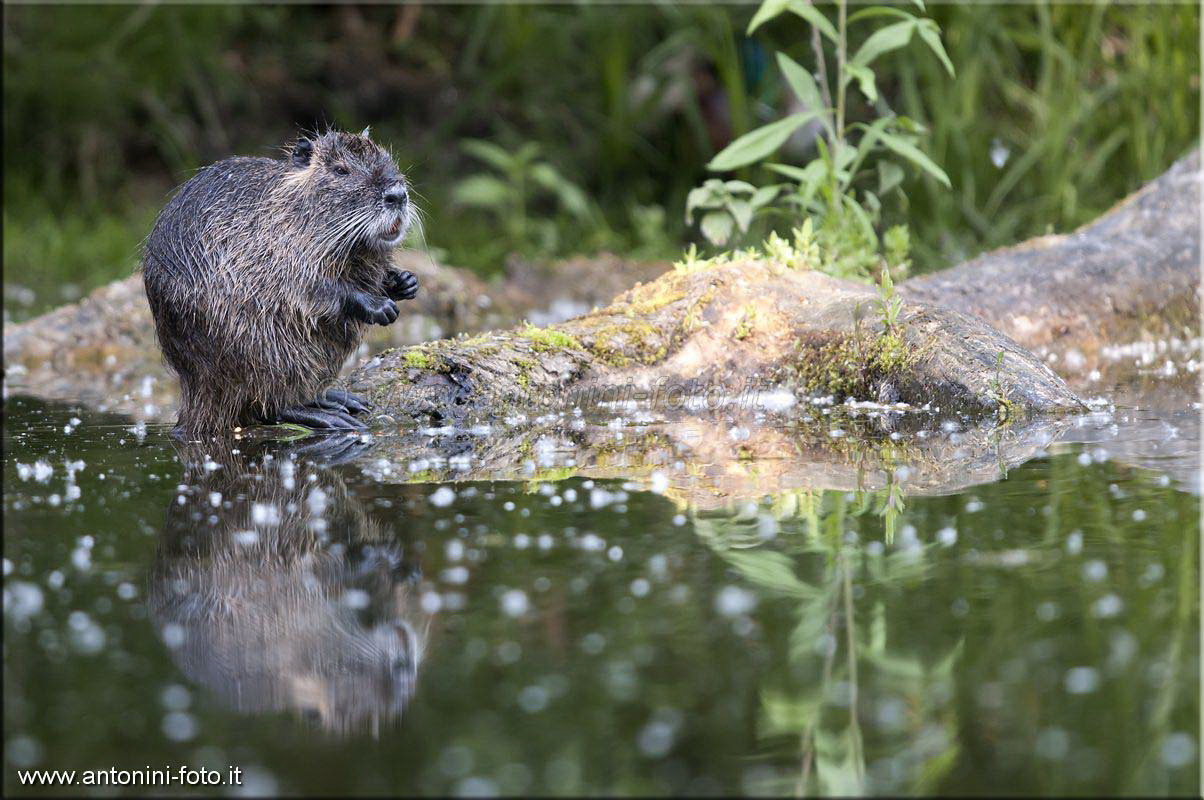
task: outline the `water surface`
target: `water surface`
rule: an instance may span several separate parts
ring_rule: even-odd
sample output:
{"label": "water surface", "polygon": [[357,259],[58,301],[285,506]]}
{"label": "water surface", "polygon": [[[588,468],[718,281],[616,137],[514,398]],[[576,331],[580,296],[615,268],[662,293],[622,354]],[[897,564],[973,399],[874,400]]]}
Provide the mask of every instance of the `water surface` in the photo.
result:
{"label": "water surface", "polygon": [[967,423],[933,418],[878,430],[872,454],[860,442],[859,422],[804,404],[822,433],[801,431],[788,414],[721,419],[691,446],[654,414],[623,409],[567,418],[510,447],[514,421],[482,430],[379,435],[337,464],[290,443],[248,439],[223,449],[180,447],[161,426],[15,396],[6,398],[4,580],[5,790],[18,793],[17,768],[243,767],[243,793],[461,794],[1190,793],[1199,787],[1199,406],[1183,386],[1174,391],[1114,393],[1091,414],[1034,428],[1004,426],[978,435]]}

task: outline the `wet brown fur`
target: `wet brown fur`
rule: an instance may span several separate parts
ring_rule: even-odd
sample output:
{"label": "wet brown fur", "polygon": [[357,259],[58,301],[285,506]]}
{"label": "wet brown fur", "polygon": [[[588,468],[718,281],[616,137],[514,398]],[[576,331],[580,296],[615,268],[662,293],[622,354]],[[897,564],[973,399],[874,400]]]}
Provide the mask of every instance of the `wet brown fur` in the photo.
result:
{"label": "wet brown fur", "polygon": [[364,324],[344,314],[339,294],[351,287],[380,296],[393,245],[383,238],[400,219],[403,233],[413,212],[409,203],[400,212],[383,204],[382,191],[392,181],[404,181],[391,157],[367,136],[330,131],[312,138],[309,159],[231,158],[206,167],[184,184],[159,215],[143,250],[144,282],[164,356],[182,383],[181,409],[176,431],[192,438],[272,418],[279,409],[311,402],[334,378],[362,338]]}

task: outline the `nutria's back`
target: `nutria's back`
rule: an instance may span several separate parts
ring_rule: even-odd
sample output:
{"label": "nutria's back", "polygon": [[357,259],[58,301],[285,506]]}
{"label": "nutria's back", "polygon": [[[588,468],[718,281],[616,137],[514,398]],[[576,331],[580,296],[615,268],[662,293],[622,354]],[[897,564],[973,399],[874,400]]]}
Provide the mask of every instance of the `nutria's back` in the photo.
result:
{"label": "nutria's back", "polygon": [[165,358],[182,382],[179,430],[194,437],[270,418],[278,409],[308,402],[333,379],[362,336],[363,323],[345,315],[331,299],[331,286],[354,288],[380,296],[391,254],[408,226],[411,209],[389,193],[405,183],[389,155],[364,135],[330,132],[294,143],[288,159],[231,158],[202,169],[182,186],[161,212],[145,244],[142,261],[146,291]]}

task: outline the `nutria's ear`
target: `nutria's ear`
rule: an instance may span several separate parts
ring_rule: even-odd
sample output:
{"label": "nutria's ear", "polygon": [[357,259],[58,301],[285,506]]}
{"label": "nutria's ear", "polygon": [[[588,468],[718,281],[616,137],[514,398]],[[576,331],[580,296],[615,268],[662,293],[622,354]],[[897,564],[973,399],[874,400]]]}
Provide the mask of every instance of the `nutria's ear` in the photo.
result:
{"label": "nutria's ear", "polygon": [[298,140],[294,146],[292,153],[292,163],[299,167],[305,167],[309,165],[313,150],[313,145],[310,140],[303,138]]}

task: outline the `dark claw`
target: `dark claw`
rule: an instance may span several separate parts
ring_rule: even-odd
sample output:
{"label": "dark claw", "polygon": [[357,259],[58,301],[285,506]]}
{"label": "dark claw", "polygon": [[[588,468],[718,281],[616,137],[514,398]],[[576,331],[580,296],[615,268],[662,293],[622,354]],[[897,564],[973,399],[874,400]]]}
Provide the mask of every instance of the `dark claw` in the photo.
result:
{"label": "dark claw", "polygon": [[395,321],[399,314],[399,310],[395,302],[389,298],[370,295],[361,291],[355,291],[346,298],[344,308],[348,316],[359,321],[371,324],[388,325]]}
{"label": "dark claw", "polygon": [[278,412],[272,422],[277,423],[291,423],[301,425],[314,430],[361,430],[366,429],[366,425],[343,411],[301,406],[284,409]]}
{"label": "dark claw", "polygon": [[341,405],[342,409],[352,414],[359,414],[364,413],[370,410],[369,406],[365,400],[353,394],[340,390],[330,389],[325,392],[325,399]]}
{"label": "dark claw", "polygon": [[391,270],[386,274],[383,287],[386,295],[395,301],[399,301],[411,299],[417,295],[419,288],[418,278],[410,271]]}
{"label": "dark claw", "polygon": [[385,326],[393,323],[399,315],[399,309],[394,301],[387,299],[383,299],[380,304],[370,310],[369,317],[369,321],[375,324]]}

